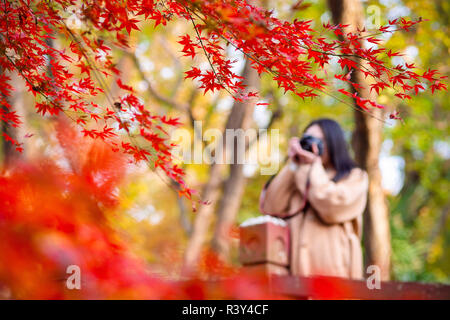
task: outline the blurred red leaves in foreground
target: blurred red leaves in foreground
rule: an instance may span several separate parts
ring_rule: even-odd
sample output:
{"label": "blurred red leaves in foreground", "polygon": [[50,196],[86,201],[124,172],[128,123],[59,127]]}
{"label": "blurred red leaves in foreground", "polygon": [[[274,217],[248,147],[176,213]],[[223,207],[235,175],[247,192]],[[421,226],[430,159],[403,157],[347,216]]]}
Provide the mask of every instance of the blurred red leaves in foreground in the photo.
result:
{"label": "blurred red leaves in foreground", "polygon": [[[12,168],[3,169],[0,178],[0,290],[6,298],[19,299],[209,299],[232,298],[244,299],[273,298],[268,292],[267,280],[264,276],[243,275],[235,268],[227,267],[211,254],[206,252],[202,260],[202,270],[198,277],[216,279],[217,283],[192,279],[185,281],[169,281],[155,276],[145,261],[134,255],[107,221],[107,215],[118,207],[117,192],[126,171],[126,160],[121,153],[113,152],[105,142],[80,138],[67,122],[58,122],[56,127],[59,143],[63,150],[65,165],[48,157],[16,163]],[[81,270],[81,290],[70,290],[66,288],[67,270],[68,265],[78,265]]]}
{"label": "blurred red leaves in foreground", "polygon": [[[275,299],[288,298],[269,291],[271,283],[266,275],[247,271],[225,263],[212,250],[206,250],[202,253],[197,273],[189,277],[185,276],[170,280],[159,275],[141,258],[135,255],[111,224],[111,218],[119,214],[119,188],[126,175],[127,160],[124,154],[112,151],[111,146],[101,140],[84,138],[66,119],[60,117],[55,126],[58,143],[62,152],[61,157],[45,157],[18,162],[12,167],[2,169],[0,177],[0,298],[25,299]],[[315,299],[334,299],[351,296],[350,288],[345,288],[339,282],[327,281],[311,282],[311,297]],[[69,276],[66,268],[72,265],[80,266],[81,273],[81,290],[67,288],[66,281]],[[168,269],[180,263],[179,257],[166,261]],[[237,231],[231,228],[230,235],[234,235]]]}
{"label": "blurred red leaves in foreground", "polygon": [[[63,157],[45,157],[18,162],[12,167],[2,169],[0,177],[0,299],[229,299],[286,299],[297,295],[294,283],[288,282],[274,288],[274,283],[264,274],[248,271],[223,262],[212,250],[206,250],[202,253],[197,273],[189,277],[183,276],[171,280],[161,275],[143,259],[137,256],[120,236],[120,232],[112,227],[111,219],[119,214],[119,188],[126,175],[127,158],[122,153],[114,152],[108,144],[102,141],[83,138],[69,123],[61,118],[56,124],[56,133]],[[302,284],[311,299],[337,299],[354,296],[358,288],[338,279],[312,278]],[[72,265],[80,266],[81,273],[81,290],[67,288],[66,282],[68,277],[67,268]],[[165,260],[163,268],[172,269],[181,262],[178,255]],[[236,230],[230,228],[230,236],[236,234]],[[275,294],[281,291],[291,296]]]}

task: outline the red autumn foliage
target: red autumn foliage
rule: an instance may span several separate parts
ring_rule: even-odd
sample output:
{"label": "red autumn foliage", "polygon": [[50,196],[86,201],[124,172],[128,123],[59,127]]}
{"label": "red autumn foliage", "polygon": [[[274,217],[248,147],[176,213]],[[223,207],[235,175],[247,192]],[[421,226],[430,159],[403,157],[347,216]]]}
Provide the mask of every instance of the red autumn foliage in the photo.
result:
{"label": "red autumn foliage", "polygon": [[[155,27],[176,19],[186,20],[193,25],[194,35],[182,34],[180,42],[184,55],[194,58],[200,54],[206,55],[211,68],[202,70],[194,66],[186,74],[186,78],[197,79],[204,92],[226,89],[237,101],[255,96],[255,92],[246,92],[240,76],[232,72],[233,61],[226,57],[225,46],[230,45],[244,53],[258,72],[271,74],[280,87],[303,98],[313,98],[321,93],[334,94],[330,91],[329,80],[315,74],[315,69],[325,69],[333,57],[337,57],[344,73],[354,69],[360,70],[376,83],[369,88],[379,94],[386,88],[393,88],[400,99],[409,99],[412,93],[417,94],[419,90],[443,90],[447,88],[437,70],[429,70],[421,75],[413,71],[414,65],[390,65],[390,58],[401,54],[382,47],[366,48],[365,42],[379,44],[381,35],[399,30],[407,31],[423,20],[396,19],[368,34],[347,34],[344,40],[335,39],[333,35],[344,35],[343,26],[326,24],[320,34],[311,27],[311,21],[302,20],[284,21],[275,17],[272,12],[250,4],[243,0],[198,0],[194,1],[176,0],[129,0],[125,1],[73,0],[22,0],[18,1],[2,1],[0,5],[0,69],[4,72],[17,72],[26,82],[28,89],[36,96],[36,110],[43,115],[50,114],[70,113],[84,135],[108,142],[113,150],[129,154],[137,161],[148,161],[162,169],[169,178],[175,180],[180,185],[180,194],[191,198],[193,191],[184,183],[182,170],[172,163],[170,153],[172,146],[168,141],[167,130],[161,130],[160,122],[169,127],[178,125],[178,121],[166,121],[148,110],[133,93],[133,89],[118,79],[119,88],[129,92],[119,98],[106,87],[104,78],[119,73],[111,56],[111,48],[104,42],[105,32],[115,46],[128,47],[128,35],[144,20],[154,21]],[[4,74],[0,77],[1,99],[0,119],[15,126],[19,125],[20,120],[10,106],[7,98],[13,89],[8,83],[10,79]],[[146,147],[137,144],[132,140],[114,143],[116,135],[128,136],[132,126],[151,144]],[[342,88],[339,93],[354,98],[363,111],[374,107],[383,108],[375,102],[357,96]],[[51,40],[57,37],[68,38],[68,50],[59,50],[52,47]],[[70,28],[66,20],[72,14],[84,23],[83,29]],[[94,104],[91,97],[105,94],[109,103],[101,106]],[[22,150],[21,143],[4,134],[4,139],[15,145],[17,150]],[[356,89],[358,85],[337,75],[338,79],[348,82]],[[359,64],[354,57],[361,59],[366,65]],[[123,114],[131,115],[131,119],[124,120]],[[320,35],[327,32],[331,33],[327,38]]]}
{"label": "red autumn foliage", "polygon": [[[57,125],[58,138],[64,151],[64,166],[51,159],[33,159],[27,162],[17,163],[0,176],[0,262],[0,287],[7,287],[14,299],[191,299],[234,298],[250,299],[276,297],[267,292],[266,278],[239,274],[237,269],[225,265],[210,252],[205,252],[202,261],[202,268],[199,277],[219,280],[216,284],[195,279],[178,282],[165,281],[151,274],[151,269],[143,260],[132,254],[130,249],[108,222],[108,212],[117,207],[117,190],[124,176],[126,162],[123,155],[113,152],[103,141],[82,139],[65,121]],[[81,268],[81,290],[70,290],[66,287],[67,269],[72,264]]]}
{"label": "red autumn foliage", "polygon": [[70,165],[70,169],[64,169],[49,159],[34,159],[30,162],[18,163],[0,178],[0,262],[0,282],[11,290],[14,298],[77,298],[77,292],[65,290],[66,267],[75,263],[83,270],[86,281],[80,298],[137,297],[156,294],[149,290],[156,280],[149,277],[142,262],[130,254],[108,225],[105,213],[108,208],[113,208],[117,203],[114,193],[124,174],[125,159],[118,153],[112,152],[105,143],[98,140],[90,143],[86,140],[81,142],[75,131],[65,128],[67,124],[59,126],[58,135],[64,150],[65,158]]}

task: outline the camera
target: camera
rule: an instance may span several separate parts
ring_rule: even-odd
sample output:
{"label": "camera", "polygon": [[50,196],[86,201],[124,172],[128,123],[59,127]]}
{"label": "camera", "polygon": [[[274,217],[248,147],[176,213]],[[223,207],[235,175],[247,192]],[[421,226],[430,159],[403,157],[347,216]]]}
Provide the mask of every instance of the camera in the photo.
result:
{"label": "camera", "polygon": [[312,145],[315,144],[317,145],[318,150],[319,154],[317,155],[322,155],[323,153],[323,141],[320,139],[309,135],[305,135],[301,137],[300,144],[302,148],[303,149],[310,152],[313,152]]}

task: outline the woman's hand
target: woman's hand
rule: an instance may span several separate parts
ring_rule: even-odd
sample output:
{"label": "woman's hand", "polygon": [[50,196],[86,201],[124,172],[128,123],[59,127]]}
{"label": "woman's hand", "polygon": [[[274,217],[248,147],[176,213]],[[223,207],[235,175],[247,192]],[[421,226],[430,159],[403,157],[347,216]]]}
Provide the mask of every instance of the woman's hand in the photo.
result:
{"label": "woman's hand", "polygon": [[292,137],[289,142],[288,153],[289,158],[291,158],[294,162],[298,163],[309,164],[313,162],[319,157],[318,154],[318,148],[316,144],[312,145],[313,152],[305,151],[307,150],[302,149],[300,143],[300,139],[296,137]]}

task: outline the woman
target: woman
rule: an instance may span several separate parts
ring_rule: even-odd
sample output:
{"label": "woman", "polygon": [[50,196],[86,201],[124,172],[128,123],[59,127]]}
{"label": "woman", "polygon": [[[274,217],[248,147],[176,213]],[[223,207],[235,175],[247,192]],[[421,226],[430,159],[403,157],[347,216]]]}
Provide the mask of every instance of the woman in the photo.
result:
{"label": "woman", "polygon": [[304,131],[304,136],[308,135],[321,139],[323,144],[321,155],[317,144],[312,145],[312,152],[302,149],[298,138],[291,138],[288,150],[288,162],[276,176],[266,184],[260,198],[260,208],[263,213],[288,219],[291,243],[290,256],[290,272],[294,275],[318,275],[335,276],[355,279],[362,278],[363,274],[361,241],[362,225],[362,215],[366,205],[368,186],[368,177],[366,172],[357,167],[349,155],[343,133],[338,123],[330,119],[319,119],[310,123]]}

